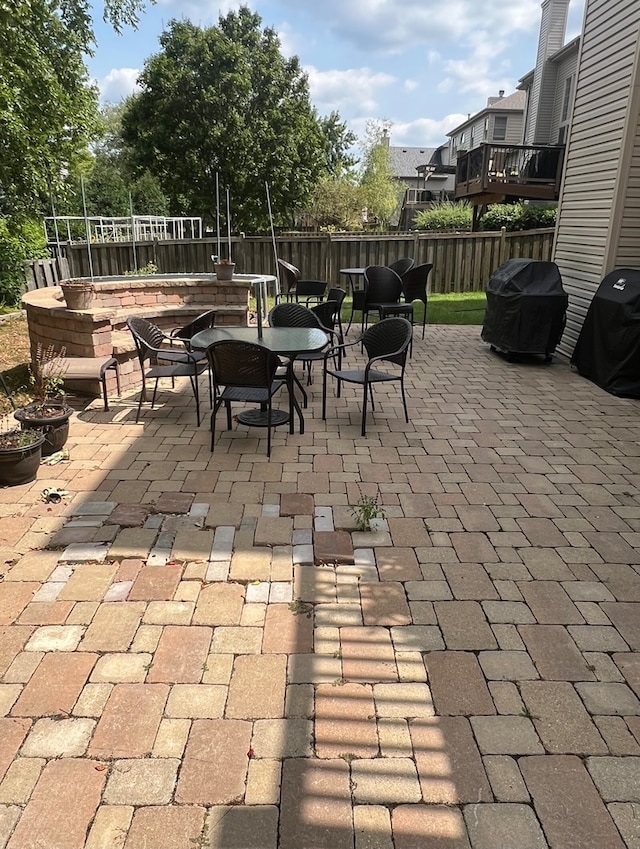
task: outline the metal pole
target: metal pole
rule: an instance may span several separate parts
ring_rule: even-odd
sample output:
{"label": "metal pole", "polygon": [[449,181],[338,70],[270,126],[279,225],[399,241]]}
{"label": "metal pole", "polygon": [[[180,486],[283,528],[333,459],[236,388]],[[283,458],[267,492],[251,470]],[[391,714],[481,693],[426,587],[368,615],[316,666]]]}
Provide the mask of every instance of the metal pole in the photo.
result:
{"label": "metal pole", "polygon": [[131,192],[129,192],[129,201],[131,221],[132,244],[133,256],[133,269],[135,272],[138,268],[137,257],[136,245],[135,222],[133,211],[132,198]]}
{"label": "metal pole", "polygon": [[268,208],[272,238],[272,242],[275,262],[276,280],[276,298],[280,293],[280,279],[278,261],[277,249],[272,213],[268,182],[265,181],[265,185]]}
{"label": "metal pole", "polygon": [[216,172],[216,216],[217,238],[217,262],[219,262],[221,257],[221,247],[220,224],[220,206],[219,183],[219,174],[220,173]]}
{"label": "metal pole", "polygon": [[[61,276],[61,264],[60,262],[62,253],[56,214],[53,196],[52,192],[50,190],[50,200],[52,211],[55,235],[56,243],[56,258],[58,271],[58,275]],[[46,222],[45,224],[45,235],[48,242],[48,235],[46,232]]]}
{"label": "metal pole", "polygon": [[91,238],[89,222],[87,214],[86,201],[84,182],[84,179],[81,175],[81,187],[86,236],[87,238],[87,244],[89,268],[91,281],[93,282],[94,278],[92,258],[91,247]]}

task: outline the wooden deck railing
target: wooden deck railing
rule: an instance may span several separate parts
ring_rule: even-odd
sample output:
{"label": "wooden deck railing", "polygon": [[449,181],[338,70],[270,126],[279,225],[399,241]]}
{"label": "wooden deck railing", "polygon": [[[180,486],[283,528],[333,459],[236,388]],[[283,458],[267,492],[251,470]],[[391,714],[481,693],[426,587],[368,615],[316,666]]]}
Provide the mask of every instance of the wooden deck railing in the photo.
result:
{"label": "wooden deck railing", "polygon": [[472,198],[476,195],[490,194],[521,198],[555,200],[559,195],[565,146],[541,145],[500,145],[484,143],[470,151],[458,154],[456,173],[456,198]]}

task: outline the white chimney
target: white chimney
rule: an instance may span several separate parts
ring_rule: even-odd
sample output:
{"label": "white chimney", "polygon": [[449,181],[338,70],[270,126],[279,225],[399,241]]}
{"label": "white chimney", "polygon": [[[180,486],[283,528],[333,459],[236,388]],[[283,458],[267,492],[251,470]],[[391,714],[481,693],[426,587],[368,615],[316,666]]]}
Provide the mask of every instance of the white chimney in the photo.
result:
{"label": "white chimney", "polygon": [[536,62],[532,84],[529,94],[528,119],[525,134],[525,144],[545,144],[550,142],[551,116],[558,67],[549,63],[548,59],[564,45],[570,0],[545,0],[542,4],[542,14]]}

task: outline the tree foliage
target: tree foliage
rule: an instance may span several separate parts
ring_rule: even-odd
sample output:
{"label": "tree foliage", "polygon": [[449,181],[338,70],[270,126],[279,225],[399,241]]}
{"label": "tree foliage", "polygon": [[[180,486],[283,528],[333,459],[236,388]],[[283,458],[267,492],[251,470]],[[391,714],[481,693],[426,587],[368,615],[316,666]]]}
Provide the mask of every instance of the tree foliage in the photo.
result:
{"label": "tree foliage", "polygon": [[[93,137],[96,129],[97,92],[89,83],[84,56],[91,53],[94,40],[87,3],[83,0],[0,0],[0,166],[0,212],[29,213],[43,205],[50,191],[60,195],[64,187],[64,179]],[[141,5],[140,0],[110,0],[105,7],[105,15],[117,28],[136,21],[136,11]]]}
{"label": "tree foliage", "polygon": [[85,159],[78,168],[78,172],[68,179],[69,186],[65,202],[57,208],[58,214],[83,215],[84,211],[81,189],[81,177],[84,181],[87,213],[91,216],[120,217],[130,215],[132,210],[137,215],[168,215],[168,203],[157,179],[146,171],[135,176],[128,160],[122,138],[121,121],[126,102],[115,105],[109,104],[102,108],[100,115],[99,135]]}
{"label": "tree foliage", "polygon": [[345,177],[339,178],[328,176],[320,181],[315,188],[312,197],[309,210],[314,223],[319,228],[346,230],[353,230],[362,229],[362,220],[363,200],[361,188],[356,182]]}
{"label": "tree foliage", "polygon": [[351,173],[358,161],[355,155],[351,151],[357,141],[357,135],[348,129],[346,123],[341,121],[338,112],[334,110],[327,116],[320,119],[320,128],[325,141],[326,157],[326,170],[331,177],[339,178]]}
{"label": "tree foliage", "polygon": [[361,184],[369,221],[374,220],[382,230],[387,228],[395,212],[397,212],[404,188],[393,176],[388,145],[385,140],[389,127],[389,123],[378,121],[367,121],[366,135],[363,145]]}
{"label": "tree foliage", "polygon": [[[318,121],[310,103],[307,80],[296,57],[285,59],[281,54],[278,36],[272,28],[261,29],[261,17],[243,8],[220,17],[218,26],[202,29],[186,21],[172,21],[160,39],[162,51],[147,60],[140,78],[141,92],[130,101],[123,120],[123,135],[135,167],[155,173],[169,198],[173,214],[199,215],[213,222],[216,208],[216,174],[222,191],[229,186],[233,226],[239,229],[261,228],[268,223],[265,182],[269,185],[272,209],[277,223],[289,222],[308,197],[322,171],[327,152]],[[226,209],[223,195],[221,209]]]}
{"label": "tree foliage", "polygon": [[26,219],[16,220],[0,217],[0,304],[4,305],[13,306],[17,304],[24,289],[25,280],[24,265],[29,260],[46,256],[47,252],[44,232],[40,222]]}

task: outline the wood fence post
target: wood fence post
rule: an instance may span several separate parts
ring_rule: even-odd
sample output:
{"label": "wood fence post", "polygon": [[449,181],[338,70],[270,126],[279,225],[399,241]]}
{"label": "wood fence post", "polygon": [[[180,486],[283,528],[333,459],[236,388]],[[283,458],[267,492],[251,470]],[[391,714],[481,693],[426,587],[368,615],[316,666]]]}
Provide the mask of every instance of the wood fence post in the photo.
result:
{"label": "wood fence post", "polygon": [[500,233],[499,262],[500,266],[506,261],[507,253],[506,227],[502,226]]}

